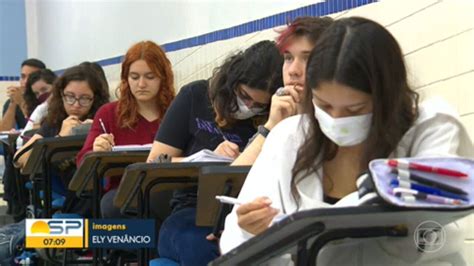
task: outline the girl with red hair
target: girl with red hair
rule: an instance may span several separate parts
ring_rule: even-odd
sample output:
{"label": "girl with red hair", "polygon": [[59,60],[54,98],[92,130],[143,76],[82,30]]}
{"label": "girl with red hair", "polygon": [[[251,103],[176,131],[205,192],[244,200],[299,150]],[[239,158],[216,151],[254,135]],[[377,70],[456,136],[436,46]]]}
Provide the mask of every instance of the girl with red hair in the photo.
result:
{"label": "girl with red hair", "polygon": [[[91,151],[111,151],[113,146],[119,145],[152,143],[161,121],[167,109],[175,96],[171,64],[164,52],[158,45],[151,41],[143,41],[132,46],[127,52],[122,63],[121,76],[121,82],[119,88],[119,101],[112,102],[101,107],[96,114],[94,121],[83,148],[76,159],[79,165],[85,154]],[[102,217],[120,217],[120,211],[112,206],[112,201],[119,183],[120,177],[111,177],[105,187],[107,192],[101,200]]]}

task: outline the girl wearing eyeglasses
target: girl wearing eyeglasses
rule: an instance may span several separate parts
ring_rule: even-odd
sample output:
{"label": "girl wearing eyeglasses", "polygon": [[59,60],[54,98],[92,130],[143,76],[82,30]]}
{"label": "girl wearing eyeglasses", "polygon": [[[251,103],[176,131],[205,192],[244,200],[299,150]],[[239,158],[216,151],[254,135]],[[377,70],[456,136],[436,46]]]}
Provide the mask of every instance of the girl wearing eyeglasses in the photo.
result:
{"label": "girl wearing eyeglasses", "polygon": [[[173,81],[173,74],[170,62],[162,48],[152,41],[144,41],[133,45],[126,53],[122,66],[118,101],[112,102],[105,105],[97,112],[94,121],[83,148],[77,156],[77,163],[79,164],[87,152],[111,151],[113,146],[134,144],[139,145],[152,143],[164,115],[175,95]],[[113,205],[113,199],[120,181],[120,176],[108,178],[105,187],[106,192],[101,201],[101,212],[103,217],[121,217],[120,210]]]}
{"label": "girl wearing eyeglasses", "polygon": [[[108,87],[105,83],[92,68],[84,66],[76,66],[66,70],[54,85],[48,107],[48,113],[39,130],[16,154],[22,153],[23,149],[31,149],[31,145],[38,139],[52,137],[64,137],[72,134],[72,128],[85,123],[91,123],[94,116],[99,107],[109,101],[109,96]],[[30,150],[18,158],[14,165],[18,168],[22,168],[26,163],[30,154]]]}

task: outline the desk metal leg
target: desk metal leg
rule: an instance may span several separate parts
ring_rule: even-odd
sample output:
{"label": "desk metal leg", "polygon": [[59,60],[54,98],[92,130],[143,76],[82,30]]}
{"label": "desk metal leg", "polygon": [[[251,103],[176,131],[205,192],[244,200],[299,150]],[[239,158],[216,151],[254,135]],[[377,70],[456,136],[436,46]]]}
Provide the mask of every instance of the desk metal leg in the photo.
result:
{"label": "desk metal leg", "polygon": [[304,266],[308,265],[307,243],[307,238],[303,240],[299,241],[297,245],[297,254],[295,266]]}
{"label": "desk metal leg", "polygon": [[44,187],[43,193],[44,209],[44,218],[51,218],[52,212],[52,208],[51,204],[52,200],[52,185],[50,173],[49,164],[47,159],[43,157],[44,158],[43,163],[42,176]]}
{"label": "desk metal leg", "polygon": [[[193,179],[188,177],[185,177],[181,178],[174,178],[170,179],[166,178],[160,178],[156,179],[151,182],[146,186],[140,202],[142,203],[143,209],[140,205],[138,208],[138,212],[139,217],[146,219],[149,218],[150,210],[150,198],[151,190],[156,186],[163,183],[188,183],[197,182]],[[148,249],[144,249],[143,260],[143,264],[139,264],[141,265],[148,266],[148,262],[150,258]]]}
{"label": "desk metal leg", "polygon": [[[213,232],[212,232],[214,236],[219,237],[220,235],[220,230],[223,229],[226,215],[229,211],[229,205],[227,204],[221,204],[223,203],[219,204],[219,208],[216,221],[214,225]],[[224,188],[223,195],[228,196],[231,194],[233,185],[232,181],[230,179],[225,182]]]}
{"label": "desk metal leg", "polygon": [[[97,177],[101,176],[97,172],[97,166],[98,166],[100,162],[98,159],[94,165],[95,167],[92,175],[93,189],[92,198],[93,218],[100,218],[100,198],[102,187],[101,180],[102,179]],[[98,248],[94,248],[93,251],[93,265],[95,266],[102,262],[102,249]]]}
{"label": "desk metal leg", "polygon": [[[140,190],[137,191],[137,204],[138,214],[138,218],[143,219],[144,214],[143,199],[143,193],[140,185]],[[147,258],[148,256],[148,250],[145,248],[140,248],[138,251],[137,255],[138,259],[138,264],[141,265],[147,266],[148,264]],[[140,178],[143,174],[143,178],[146,174],[147,173],[140,173]],[[144,180],[139,178],[140,181]]]}

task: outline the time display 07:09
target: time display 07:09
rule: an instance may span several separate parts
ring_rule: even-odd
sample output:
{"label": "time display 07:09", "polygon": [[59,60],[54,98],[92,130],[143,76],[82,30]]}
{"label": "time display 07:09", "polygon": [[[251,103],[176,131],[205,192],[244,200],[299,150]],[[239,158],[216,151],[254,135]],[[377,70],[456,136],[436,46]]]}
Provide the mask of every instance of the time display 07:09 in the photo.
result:
{"label": "time display 07:09", "polygon": [[44,238],[43,240],[43,244],[46,246],[62,246],[66,243],[66,239],[62,238]]}

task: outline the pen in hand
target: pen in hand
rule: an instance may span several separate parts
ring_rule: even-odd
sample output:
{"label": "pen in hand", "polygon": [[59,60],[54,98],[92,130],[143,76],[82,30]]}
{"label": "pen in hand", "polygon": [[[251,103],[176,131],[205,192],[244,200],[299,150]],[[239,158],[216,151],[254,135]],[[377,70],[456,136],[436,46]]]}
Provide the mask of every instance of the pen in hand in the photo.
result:
{"label": "pen in hand", "polygon": [[[113,146],[115,146],[113,138],[114,138],[113,134],[107,132],[105,125],[103,122],[104,121],[100,118],[99,117],[99,122],[102,130],[103,132],[103,134],[107,134],[106,136],[102,136],[102,138],[106,140],[110,145],[110,146],[113,151]],[[104,149],[107,150],[109,149]]]}
{"label": "pen in hand", "polygon": [[[225,204],[236,205],[238,206],[243,204],[245,203],[241,201],[236,198],[231,197],[227,196],[222,196],[216,195],[215,198],[220,201],[220,202]],[[273,222],[275,223],[280,221],[287,217],[288,215],[284,213],[279,213],[282,212],[278,209],[275,210],[278,210],[279,214],[278,214],[273,218]]]}
{"label": "pen in hand", "polygon": [[231,197],[227,196],[221,196],[217,195],[214,197],[222,203],[234,205],[240,205],[244,204],[244,203],[240,201],[236,198]]}
{"label": "pen in hand", "polygon": [[99,122],[102,129],[103,133],[108,134],[104,124],[101,118],[99,118]]}
{"label": "pen in hand", "polygon": [[221,129],[217,126],[217,129],[219,133],[225,141],[229,141]]}
{"label": "pen in hand", "polygon": [[227,196],[220,195],[216,195],[215,198],[221,202],[221,203],[233,205],[241,205],[245,203],[239,200],[239,199]]}

